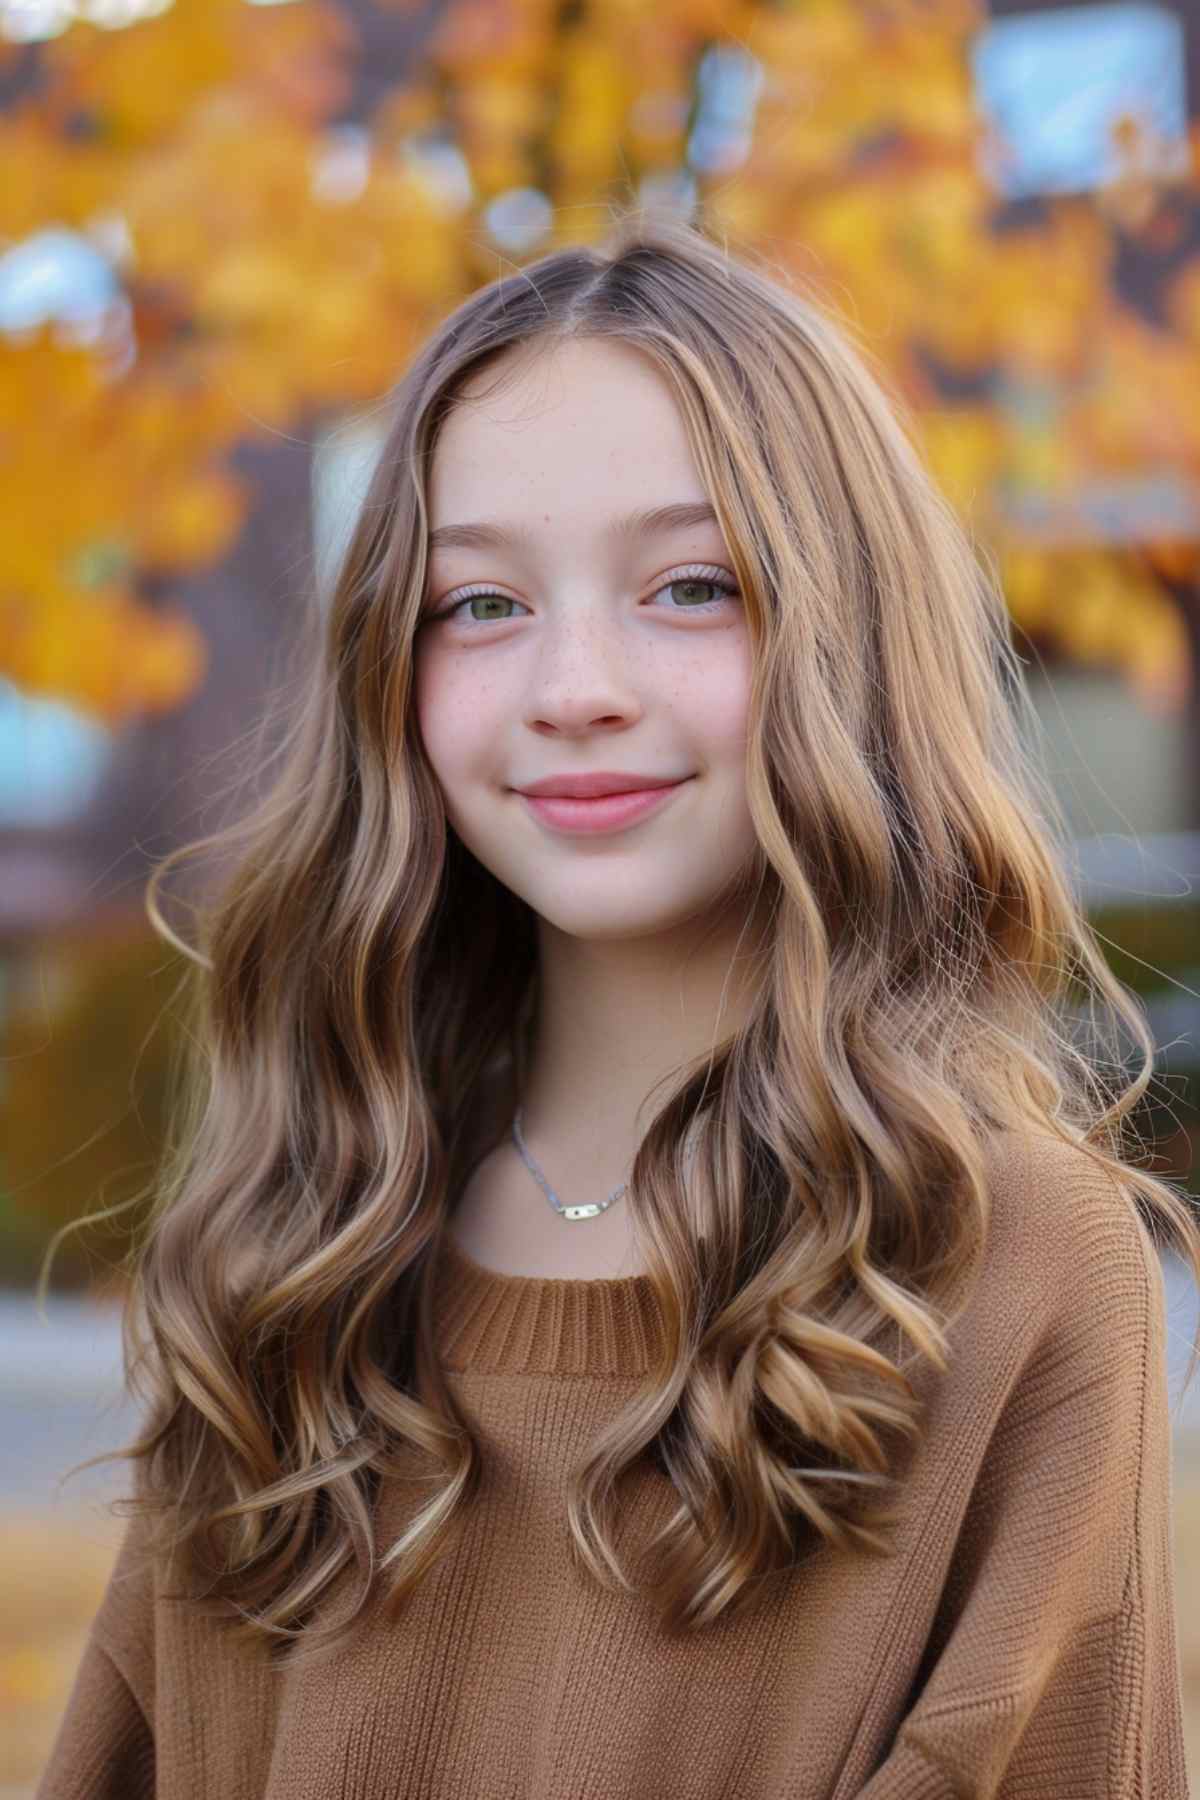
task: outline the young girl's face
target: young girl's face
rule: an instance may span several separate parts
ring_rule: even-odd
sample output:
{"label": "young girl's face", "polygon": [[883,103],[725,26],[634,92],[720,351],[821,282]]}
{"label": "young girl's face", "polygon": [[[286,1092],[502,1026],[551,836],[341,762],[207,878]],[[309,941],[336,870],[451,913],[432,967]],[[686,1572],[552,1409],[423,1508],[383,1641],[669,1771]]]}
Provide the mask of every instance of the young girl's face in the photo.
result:
{"label": "young girl's face", "polygon": [[[502,392],[451,411],[435,449],[429,489],[430,555],[425,607],[415,646],[415,699],[422,742],[443,793],[448,818],[474,857],[548,922],[579,938],[614,939],[664,932],[688,919],[704,919],[752,856],[755,840],[744,787],[745,736],[751,671],[748,625],[727,544],[715,518],[622,530],[633,513],[707,500],[672,393],[647,356],[612,340],[576,340],[509,360]],[[684,780],[645,814],[605,831],[572,834],[539,815],[519,790],[546,777],[599,772]],[[477,527],[470,542],[450,540],[448,527]],[[475,394],[494,379],[495,366],[464,391]]]}

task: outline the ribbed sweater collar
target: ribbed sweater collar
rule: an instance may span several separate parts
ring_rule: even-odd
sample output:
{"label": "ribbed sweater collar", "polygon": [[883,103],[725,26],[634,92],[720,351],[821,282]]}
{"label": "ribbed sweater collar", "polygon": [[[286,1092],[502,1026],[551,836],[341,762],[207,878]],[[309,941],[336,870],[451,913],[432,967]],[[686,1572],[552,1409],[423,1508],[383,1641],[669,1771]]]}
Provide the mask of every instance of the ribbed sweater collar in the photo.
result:
{"label": "ribbed sweater collar", "polygon": [[652,1366],[664,1328],[649,1274],[592,1279],[519,1276],[499,1273],[472,1260],[447,1233],[440,1246],[435,1310],[440,1362],[446,1368],[486,1373],[637,1378]]}

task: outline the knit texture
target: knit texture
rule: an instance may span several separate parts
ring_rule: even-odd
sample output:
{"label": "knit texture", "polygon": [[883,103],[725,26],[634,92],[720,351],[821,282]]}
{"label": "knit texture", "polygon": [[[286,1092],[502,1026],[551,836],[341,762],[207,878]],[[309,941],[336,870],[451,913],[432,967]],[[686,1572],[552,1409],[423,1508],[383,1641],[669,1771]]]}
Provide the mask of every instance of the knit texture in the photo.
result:
{"label": "knit texture", "polygon": [[[1128,1196],[1067,1145],[1007,1134],[990,1154],[991,1231],[971,1274],[967,1307],[950,1328],[951,1365],[945,1376],[922,1364],[913,1381],[927,1403],[926,1434],[907,1465],[895,1554],[883,1560],[810,1542],[743,1617],[666,1640],[645,1598],[603,1592],[570,1559],[561,1488],[570,1465],[641,1384],[663,1325],[649,1276],[583,1281],[497,1275],[443,1239],[438,1261],[439,1360],[484,1449],[485,1481],[459,1538],[393,1622],[374,1599],[348,1648],[316,1671],[273,1672],[252,1649],[232,1651],[217,1625],[161,1598],[162,1574],[152,1562],[139,1572],[141,1520],[130,1519],[35,1800],[669,1800],[1186,1800],[1180,1673],[1172,1581],[1172,1466],[1161,1275],[1155,1249]],[[639,1462],[625,1497],[617,1549],[653,1532],[679,1500],[666,1476]],[[375,1518],[382,1552],[428,1494],[397,1477],[382,1489]]]}

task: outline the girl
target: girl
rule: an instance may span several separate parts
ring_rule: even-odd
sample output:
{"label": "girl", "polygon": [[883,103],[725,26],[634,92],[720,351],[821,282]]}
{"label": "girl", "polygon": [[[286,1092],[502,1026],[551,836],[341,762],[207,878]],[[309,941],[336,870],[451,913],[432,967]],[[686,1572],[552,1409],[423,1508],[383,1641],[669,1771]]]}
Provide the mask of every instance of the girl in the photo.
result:
{"label": "girl", "polygon": [[[1186,1792],[1172,1576],[1170,1430],[1157,1241],[1170,1234],[1200,1276],[1200,1232],[1181,1194],[1121,1157],[1123,1120],[1148,1085],[1154,1050],[1140,1009],[1109,972],[1064,874],[1062,826],[1021,739],[1035,725],[1002,603],[863,358],[812,302],[694,228],[628,211],[601,248],[563,247],[471,296],[410,366],[313,655],[311,681],[266,798],[219,846],[237,853],[203,913],[189,1109],[133,1269],[125,1358],[148,1409],[124,1539],[39,1790],[40,1800],[480,1800],[1043,1800],[1065,1794],[1183,1800]],[[1143,1069],[1106,1092],[1063,1003],[1097,991],[1142,1043]]]}

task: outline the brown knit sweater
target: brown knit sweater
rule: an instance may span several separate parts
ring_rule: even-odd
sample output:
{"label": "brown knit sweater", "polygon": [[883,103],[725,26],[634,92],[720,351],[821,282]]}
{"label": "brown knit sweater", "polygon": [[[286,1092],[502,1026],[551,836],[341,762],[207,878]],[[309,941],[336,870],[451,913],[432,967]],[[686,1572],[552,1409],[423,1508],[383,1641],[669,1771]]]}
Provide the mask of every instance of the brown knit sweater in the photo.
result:
{"label": "brown knit sweater", "polygon": [[[274,1674],[250,1651],[231,1653],[214,1624],[155,1598],[157,1571],[129,1580],[139,1522],[132,1519],[88,1642],[36,1800],[640,1800],[1186,1800],[1177,1633],[1172,1587],[1172,1472],[1161,1275],[1154,1249],[1130,1202],[1076,1152],[1048,1140],[1006,1138],[994,1161],[993,1222],[966,1310],[950,1328],[953,1363],[945,1377],[923,1365],[916,1382],[929,1401],[928,1436],[911,1461],[897,1552],[886,1561],[815,1546],[744,1615],[685,1639],[661,1639],[644,1599],[603,1593],[570,1562],[559,1484],[569,1462],[639,1384],[661,1323],[647,1276],[594,1281],[501,1276],[469,1260],[447,1239],[439,1270],[440,1355],[484,1442],[487,1485],[457,1546],[427,1576],[399,1624],[372,1613],[354,1644],[319,1672]],[[677,1495],[651,1466],[631,1489],[628,1522],[657,1525]],[[419,1502],[384,1491],[377,1520],[382,1549]]]}

